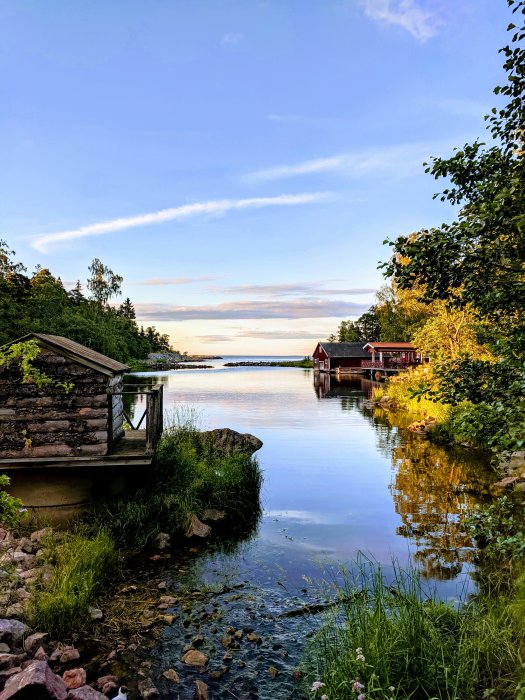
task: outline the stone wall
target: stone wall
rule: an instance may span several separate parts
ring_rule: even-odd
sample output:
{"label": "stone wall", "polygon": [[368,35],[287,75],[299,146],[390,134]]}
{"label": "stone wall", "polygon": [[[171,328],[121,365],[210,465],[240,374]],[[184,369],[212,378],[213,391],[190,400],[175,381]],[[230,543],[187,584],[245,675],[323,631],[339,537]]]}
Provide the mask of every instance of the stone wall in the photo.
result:
{"label": "stone wall", "polygon": [[[40,389],[34,384],[22,383],[20,371],[14,363],[7,367],[0,368],[0,458],[62,457],[73,456],[106,455],[108,440],[108,386],[112,381],[117,389],[119,377],[114,379],[43,347],[41,353],[34,365],[52,379],[54,383]],[[57,382],[73,383],[73,387],[68,391],[57,385]]]}

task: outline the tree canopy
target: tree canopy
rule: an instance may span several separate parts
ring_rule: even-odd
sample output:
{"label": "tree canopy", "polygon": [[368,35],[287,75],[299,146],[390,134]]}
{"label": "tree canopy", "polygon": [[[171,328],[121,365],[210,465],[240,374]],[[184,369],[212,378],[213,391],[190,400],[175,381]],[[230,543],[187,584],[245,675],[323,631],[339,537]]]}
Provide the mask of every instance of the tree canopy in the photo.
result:
{"label": "tree canopy", "polygon": [[85,297],[81,283],[77,282],[74,288],[67,292],[60,278],[55,277],[49,269],[38,266],[32,275],[27,275],[25,265],[14,260],[14,253],[5,241],[0,240],[0,346],[31,332],[47,333],[66,336],[120,361],[143,358],[150,352],[171,350],[168,336],[160,333],[153,327],[139,328],[135,319],[135,310],[129,297],[118,307],[109,306],[108,301],[119,293],[122,279],[98,259],[93,260],[89,268],[91,275],[87,282],[92,298]]}
{"label": "tree canopy", "polygon": [[[525,50],[522,46],[525,35],[525,27],[510,23],[511,44],[503,48],[508,83],[495,89],[495,93],[508,98],[508,103],[487,115],[488,143],[477,140],[458,149],[448,158],[434,157],[425,169],[438,180],[446,180],[446,187],[435,197],[460,208],[456,220],[431,229],[425,229],[387,242],[393,247],[393,256],[381,267],[401,290],[419,290],[420,298],[432,310],[432,316],[414,337],[420,345],[449,341],[448,362],[436,365],[436,373],[441,382],[435,398],[464,408],[456,412],[456,429],[481,445],[499,449],[521,449],[525,444],[523,429],[525,413],[525,164],[523,149],[525,134]],[[525,15],[525,0],[506,0],[516,18]],[[481,340],[490,346],[493,356],[480,357],[479,344]],[[454,335],[454,327],[463,333]]]}

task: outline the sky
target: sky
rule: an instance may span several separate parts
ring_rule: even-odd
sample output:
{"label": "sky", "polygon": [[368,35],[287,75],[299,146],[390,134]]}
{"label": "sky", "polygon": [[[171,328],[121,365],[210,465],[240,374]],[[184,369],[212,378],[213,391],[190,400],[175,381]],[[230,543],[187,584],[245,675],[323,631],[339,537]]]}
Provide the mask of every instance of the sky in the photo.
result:
{"label": "sky", "polygon": [[456,212],[432,196],[445,186],[423,171],[429,156],[447,156],[467,142],[486,135],[484,117],[497,102],[492,89],[506,80],[499,49],[510,41],[506,28],[512,17],[505,0],[15,0],[0,0],[0,234],[31,271],[38,263],[70,285],[87,280],[89,264],[96,256],[124,278],[121,297],[133,300],[139,322],[169,334],[175,347],[189,353],[307,355],[345,319],[355,319],[373,304],[376,290],[385,283],[377,264],[388,259],[391,250],[383,241],[452,220]]}

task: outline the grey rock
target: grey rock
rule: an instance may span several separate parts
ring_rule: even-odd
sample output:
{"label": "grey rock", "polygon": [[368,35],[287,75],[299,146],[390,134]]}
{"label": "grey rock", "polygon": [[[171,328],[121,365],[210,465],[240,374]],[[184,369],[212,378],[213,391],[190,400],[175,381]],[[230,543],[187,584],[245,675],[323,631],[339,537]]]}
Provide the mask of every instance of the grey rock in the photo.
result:
{"label": "grey rock", "polygon": [[228,428],[223,428],[202,432],[201,435],[205,442],[209,442],[221,455],[228,455],[242,453],[251,455],[262,447],[262,441],[256,437],[248,433],[242,434]]}
{"label": "grey rock", "polygon": [[95,607],[89,606],[88,610],[91,620],[96,621],[102,620],[104,616],[103,611]]}
{"label": "grey rock", "polygon": [[53,532],[52,528],[47,527],[33,532],[30,536],[30,538],[33,542],[40,543],[44,536],[51,535]]}
{"label": "grey rock", "polygon": [[20,698],[26,700],[66,700],[68,693],[65,685],[63,681],[60,677],[53,673],[45,661],[41,661],[33,660],[19,673],[12,675],[7,681],[4,689],[0,695],[0,700],[14,700]]}
{"label": "grey rock", "polygon": [[27,637],[24,641],[24,650],[29,653],[34,653],[38,649],[43,646],[45,642],[49,639],[49,634],[42,632],[37,632]]}
{"label": "grey rock", "polygon": [[10,645],[11,642],[18,643],[26,633],[28,629],[28,626],[18,620],[12,619],[0,619],[0,641]]}
{"label": "grey rock", "polygon": [[154,540],[154,545],[157,550],[162,551],[169,548],[171,545],[171,538],[169,534],[165,533],[159,533]]}
{"label": "grey rock", "polygon": [[20,603],[14,603],[7,608],[6,612],[6,616],[14,618],[22,616],[24,613],[24,606]]}
{"label": "grey rock", "polygon": [[187,529],[185,533],[186,537],[198,536],[199,537],[205,537],[209,535],[211,531],[211,527],[203,523],[199,520],[195,514],[192,514]]}
{"label": "grey rock", "polygon": [[21,654],[2,653],[0,656],[0,670],[7,670],[11,669],[16,666],[20,666],[21,662],[24,660],[25,656]]}

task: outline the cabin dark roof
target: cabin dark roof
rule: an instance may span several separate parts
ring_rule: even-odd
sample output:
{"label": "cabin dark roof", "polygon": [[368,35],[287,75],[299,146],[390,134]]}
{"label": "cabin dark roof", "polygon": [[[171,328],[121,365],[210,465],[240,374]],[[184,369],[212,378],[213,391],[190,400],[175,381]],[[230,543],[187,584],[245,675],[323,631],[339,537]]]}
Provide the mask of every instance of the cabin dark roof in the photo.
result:
{"label": "cabin dark roof", "polygon": [[331,358],[363,358],[368,359],[370,356],[369,352],[363,349],[363,342],[344,342],[338,343],[322,342],[318,344],[324,349],[327,356]]}
{"label": "cabin dark roof", "polygon": [[129,366],[115,360],[95,351],[90,348],[65,337],[53,335],[37,333],[31,333],[8,344],[10,345],[16,342],[21,342],[32,339],[38,340],[49,347],[56,350],[80,363],[100,371],[105,374],[113,375],[120,374],[130,369]]}

